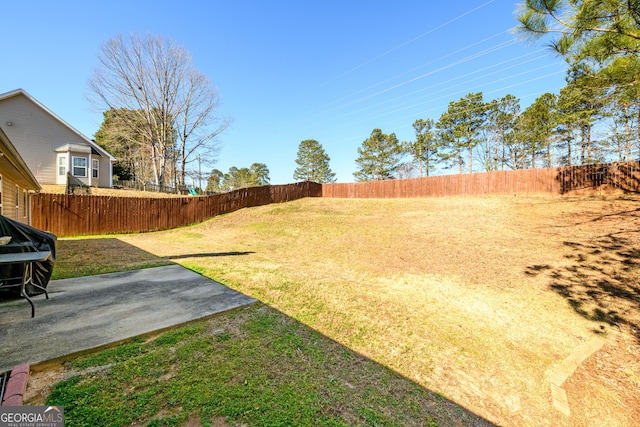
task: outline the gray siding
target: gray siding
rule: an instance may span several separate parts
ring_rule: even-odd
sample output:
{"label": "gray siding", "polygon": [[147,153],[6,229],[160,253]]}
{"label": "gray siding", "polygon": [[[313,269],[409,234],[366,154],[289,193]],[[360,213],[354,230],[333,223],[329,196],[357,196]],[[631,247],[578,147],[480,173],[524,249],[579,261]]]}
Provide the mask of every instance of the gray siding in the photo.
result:
{"label": "gray siding", "polygon": [[[0,101],[0,124],[40,184],[56,184],[56,175],[57,171],[56,154],[53,150],[67,143],[86,143],[86,140],[38,105],[22,94],[18,94]],[[111,187],[110,177],[111,163],[108,156],[102,155],[99,159],[100,172],[98,180],[91,180],[87,179],[87,183],[101,187]],[[11,122],[11,126],[6,125]]]}
{"label": "gray siding", "polygon": [[6,217],[28,225],[30,224],[30,206],[31,196],[26,190],[20,187],[8,178],[2,175],[0,170],[0,176],[2,176],[0,190],[1,188],[1,213]]}

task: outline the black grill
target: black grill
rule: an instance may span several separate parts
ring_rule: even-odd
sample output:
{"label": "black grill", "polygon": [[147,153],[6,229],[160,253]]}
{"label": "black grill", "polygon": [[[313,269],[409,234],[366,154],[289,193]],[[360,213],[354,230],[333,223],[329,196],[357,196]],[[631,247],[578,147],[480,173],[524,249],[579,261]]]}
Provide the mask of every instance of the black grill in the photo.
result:
{"label": "black grill", "polygon": [[5,373],[0,373],[0,405],[4,399],[5,388],[10,376],[10,372],[3,372]]}

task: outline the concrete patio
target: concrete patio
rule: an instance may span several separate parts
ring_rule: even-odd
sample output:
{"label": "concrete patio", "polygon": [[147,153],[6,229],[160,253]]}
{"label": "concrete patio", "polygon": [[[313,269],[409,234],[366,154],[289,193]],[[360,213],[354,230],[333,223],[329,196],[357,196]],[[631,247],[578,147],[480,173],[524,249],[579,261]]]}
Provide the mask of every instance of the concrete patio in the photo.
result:
{"label": "concrete patio", "polygon": [[47,288],[49,299],[42,295],[32,297],[35,307],[35,318],[31,318],[31,309],[27,301],[21,298],[0,301],[0,372],[7,371],[20,364],[37,364],[98,348],[137,336],[148,334],[254,303],[253,299],[178,265],[172,265],[147,269],[62,280],[51,280]]}

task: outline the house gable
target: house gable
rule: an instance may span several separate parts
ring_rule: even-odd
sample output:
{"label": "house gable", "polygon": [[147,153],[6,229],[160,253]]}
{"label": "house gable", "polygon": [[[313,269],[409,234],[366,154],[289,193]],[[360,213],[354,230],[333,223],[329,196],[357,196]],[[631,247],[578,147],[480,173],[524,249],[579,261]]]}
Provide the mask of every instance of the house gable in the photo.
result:
{"label": "house gable", "polygon": [[0,95],[0,124],[40,184],[58,184],[58,155],[55,150],[63,145],[90,147],[92,153],[88,160],[91,164],[95,158],[100,172],[95,179],[89,174],[86,184],[102,187],[111,187],[111,178],[112,164],[116,159],[102,148],[79,132],[23,90],[19,89]]}

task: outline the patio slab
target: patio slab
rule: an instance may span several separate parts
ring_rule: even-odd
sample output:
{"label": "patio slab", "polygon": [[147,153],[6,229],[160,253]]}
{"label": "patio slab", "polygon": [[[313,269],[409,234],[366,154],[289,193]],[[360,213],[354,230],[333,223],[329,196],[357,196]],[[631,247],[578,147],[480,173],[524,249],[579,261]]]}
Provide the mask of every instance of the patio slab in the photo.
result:
{"label": "patio slab", "polygon": [[178,265],[171,265],[140,270],[69,279],[50,281],[47,288],[49,299],[42,295],[31,297],[35,305],[35,318],[31,318],[31,309],[27,301],[21,298],[0,301],[0,372],[8,371],[16,365],[28,363],[33,365],[110,345],[130,338],[159,331],[251,304],[257,301]]}

